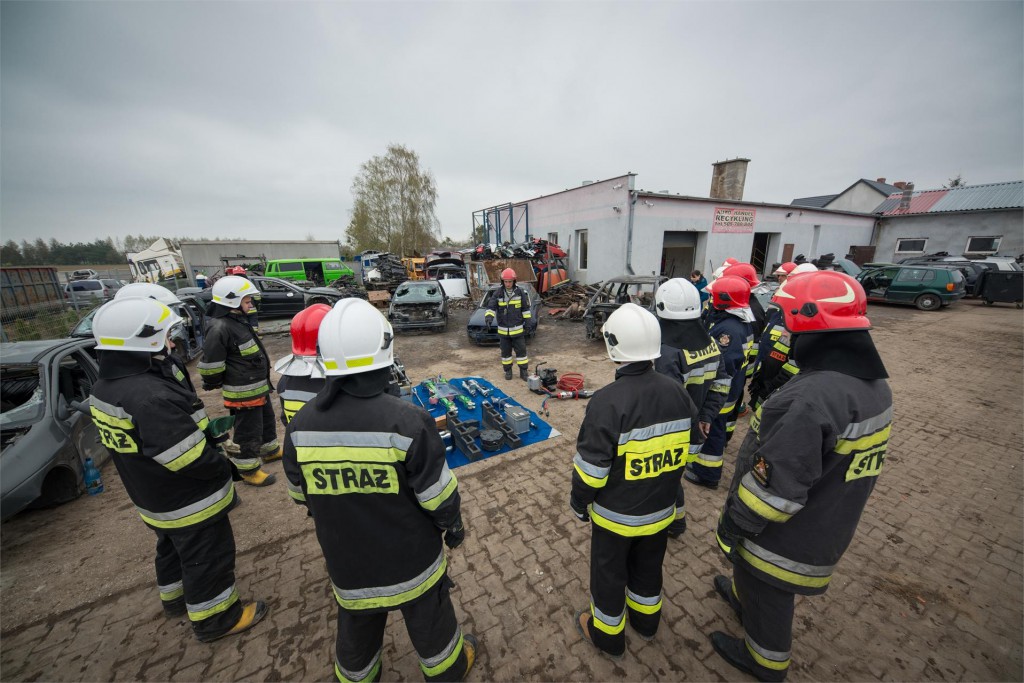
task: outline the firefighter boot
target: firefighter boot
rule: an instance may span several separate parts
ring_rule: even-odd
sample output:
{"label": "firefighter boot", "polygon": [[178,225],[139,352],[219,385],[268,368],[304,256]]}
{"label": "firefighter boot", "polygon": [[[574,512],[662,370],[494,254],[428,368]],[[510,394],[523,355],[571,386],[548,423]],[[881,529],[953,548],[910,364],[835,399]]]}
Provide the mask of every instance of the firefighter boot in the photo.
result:
{"label": "firefighter boot", "polygon": [[171,618],[182,616],[186,614],[187,610],[185,599],[183,595],[169,601],[163,601],[162,605],[165,616]]}
{"label": "firefighter boot", "polygon": [[227,636],[238,634],[252,627],[264,618],[269,611],[269,607],[262,601],[256,601],[246,604],[243,608],[242,615],[233,627],[228,631],[219,635],[211,636],[202,636],[198,637],[201,642],[211,642]]}
{"label": "firefighter boot", "polygon": [[504,366],[504,377],[507,381],[512,379],[512,370],[511,365],[506,365],[508,366]]}
{"label": "firefighter boot", "polygon": [[262,445],[259,450],[260,455],[264,464],[282,459],[282,449],[277,439],[274,440]]}
{"label": "firefighter boot", "polygon": [[722,632],[713,632],[710,638],[713,648],[726,662],[735,668],[754,677],[759,681],[764,681],[778,683],[785,680],[788,666],[781,670],[774,670],[758,665],[748,651],[746,644],[743,639],[730,636]]}
{"label": "firefighter boot", "polygon": [[261,469],[257,469],[250,472],[241,473],[241,476],[244,482],[252,486],[261,487],[272,485],[277,480],[274,474],[268,474]]}
{"label": "firefighter boot", "polygon": [[463,637],[464,642],[463,647],[466,657],[466,667],[461,680],[465,681],[469,674],[475,661],[478,650],[478,642],[475,636],[468,634],[464,634]]}
{"label": "firefighter boot", "polygon": [[729,605],[735,613],[738,618],[742,621],[742,607],[739,600],[733,591],[733,585],[731,580],[727,577],[723,575],[718,575],[714,577],[713,584],[716,591]]}
{"label": "firefighter boot", "polygon": [[597,646],[594,642],[590,632],[590,628],[592,620],[589,608],[583,608],[575,613],[574,620],[574,624],[577,631],[582,637],[587,642],[598,650],[602,654],[616,661],[622,660],[624,653],[614,654],[608,652]]}
{"label": "firefighter boot", "polygon": [[528,381],[528,366],[525,364],[520,364],[519,367],[519,371],[520,379],[524,381]]}

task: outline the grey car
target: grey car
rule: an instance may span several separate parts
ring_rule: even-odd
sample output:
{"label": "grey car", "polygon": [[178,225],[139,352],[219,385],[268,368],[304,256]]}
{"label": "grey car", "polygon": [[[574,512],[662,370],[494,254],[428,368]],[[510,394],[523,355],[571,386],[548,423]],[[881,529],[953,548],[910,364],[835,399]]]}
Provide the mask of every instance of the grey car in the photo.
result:
{"label": "grey car", "polygon": [[654,295],[660,285],[669,278],[662,276],[647,276],[625,275],[607,280],[590,299],[584,313],[584,320],[587,340],[601,339],[601,332],[604,322],[617,308],[626,303],[635,303],[653,312],[654,302]]}
{"label": "grey car", "polygon": [[423,280],[421,281],[407,281],[398,286],[391,300],[387,316],[395,331],[414,330],[444,331],[448,321],[447,297],[438,280]]}
{"label": "grey car", "polygon": [[37,507],[54,505],[74,499],[84,491],[83,466],[86,457],[91,457],[98,468],[108,457],[107,450],[99,443],[97,430],[89,416],[72,409],[72,403],[86,401],[98,376],[98,367],[89,352],[95,342],[90,339],[61,339],[0,344],[0,450],[0,518],[5,519],[30,506]]}

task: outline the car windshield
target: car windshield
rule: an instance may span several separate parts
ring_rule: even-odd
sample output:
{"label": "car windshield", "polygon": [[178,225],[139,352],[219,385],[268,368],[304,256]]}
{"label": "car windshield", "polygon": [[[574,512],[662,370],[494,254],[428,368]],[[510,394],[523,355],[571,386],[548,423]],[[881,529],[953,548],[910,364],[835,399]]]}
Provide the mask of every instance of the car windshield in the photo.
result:
{"label": "car windshield", "polygon": [[69,336],[73,337],[92,338],[92,329],[93,317],[98,309],[94,309],[79,322],[70,332]]}
{"label": "car windshield", "polygon": [[441,289],[437,284],[431,283],[414,284],[412,283],[404,283],[397,288],[393,300],[396,303],[432,303],[441,301],[443,294]]}
{"label": "car windshield", "polygon": [[27,426],[39,420],[44,413],[44,392],[41,379],[40,367],[36,365],[5,365],[0,368],[0,426],[5,427]]}

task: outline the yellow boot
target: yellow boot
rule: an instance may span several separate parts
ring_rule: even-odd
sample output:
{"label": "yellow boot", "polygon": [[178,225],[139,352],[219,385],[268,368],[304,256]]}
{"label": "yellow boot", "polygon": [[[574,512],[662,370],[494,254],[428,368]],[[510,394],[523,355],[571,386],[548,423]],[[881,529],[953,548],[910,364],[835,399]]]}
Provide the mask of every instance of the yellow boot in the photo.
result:
{"label": "yellow boot", "polygon": [[264,463],[267,463],[282,459],[283,451],[277,439],[275,439],[269,443],[263,444],[260,448],[259,453]]}
{"label": "yellow boot", "polygon": [[260,469],[249,472],[241,473],[243,481],[247,484],[258,487],[262,487],[271,485],[276,482],[276,477],[272,474],[268,474]]}
{"label": "yellow boot", "polygon": [[466,655],[466,668],[461,680],[465,681],[469,674],[475,661],[478,648],[478,641],[472,634],[464,634],[463,639],[463,649]]}
{"label": "yellow boot", "polygon": [[269,611],[269,607],[262,601],[257,601],[246,604],[243,608],[242,614],[238,621],[233,628],[226,632],[216,636],[202,636],[198,638],[202,642],[211,642],[220,638],[240,633],[250,628],[259,622]]}

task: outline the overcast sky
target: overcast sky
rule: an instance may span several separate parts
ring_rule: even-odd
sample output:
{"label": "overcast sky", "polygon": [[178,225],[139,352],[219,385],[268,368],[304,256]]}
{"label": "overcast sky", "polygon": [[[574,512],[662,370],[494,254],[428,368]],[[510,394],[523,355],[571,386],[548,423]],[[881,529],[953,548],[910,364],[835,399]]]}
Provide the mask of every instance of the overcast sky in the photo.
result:
{"label": "overcast sky", "polygon": [[463,240],[471,232],[473,211],[634,171],[639,189],[708,196],[713,162],[740,156],[750,158],[744,199],[785,204],[798,197],[839,192],[860,178],[914,181],[918,189],[937,188],[958,173],[971,185],[1024,178],[1024,2],[363,2],[18,2],[0,1],[0,239],[54,238],[67,242],[130,234],[265,239],[343,239],[352,206],[351,183],[361,164],[395,142],[413,149],[437,179],[442,234]]}

